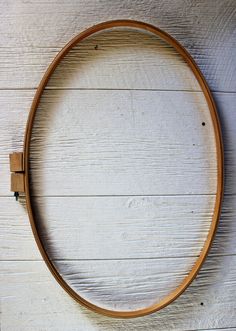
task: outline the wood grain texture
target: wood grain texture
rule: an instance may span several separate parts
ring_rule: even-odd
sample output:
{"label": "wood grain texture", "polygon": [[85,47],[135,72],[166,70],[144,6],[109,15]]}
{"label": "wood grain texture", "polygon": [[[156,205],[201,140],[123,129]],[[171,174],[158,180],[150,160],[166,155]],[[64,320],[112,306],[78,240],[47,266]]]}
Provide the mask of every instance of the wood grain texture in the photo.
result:
{"label": "wood grain texture", "polygon": [[171,293],[181,283],[195,261],[190,258],[164,258],[160,259],[112,260],[106,261],[102,260],[88,261],[56,261],[55,264],[65,280],[75,291],[80,293],[84,298],[104,308],[108,309],[126,311],[132,311],[136,309],[141,309],[152,305]]}
{"label": "wood grain texture", "polygon": [[[129,28],[118,28],[114,30],[103,31],[94,35],[83,41],[77,47],[72,49],[62,62],[49,82],[48,88],[80,88],[93,89],[97,88],[102,89],[146,89],[179,90],[201,90],[189,67],[175,50],[156,36]],[[23,76],[27,75],[27,71],[33,69],[29,67]]]}
{"label": "wood grain texture", "polygon": [[178,92],[142,91],[84,91],[64,90],[62,91],[47,91],[41,103],[36,116],[32,137],[30,156],[30,167],[32,176],[33,195],[118,195],[187,194],[216,194],[216,155],[213,128],[205,99],[201,93]]}
{"label": "wood grain texture", "polygon": [[[10,195],[10,187],[9,164],[8,154],[14,151],[18,151],[22,150],[24,130],[28,112],[34,93],[34,91],[0,91],[0,107],[5,111],[0,113],[1,127],[0,126],[1,140],[1,149],[2,153],[0,154],[1,166],[0,170],[2,178],[1,177],[0,195]],[[236,134],[235,130],[236,114],[235,110],[236,95],[229,93],[215,93],[214,95],[222,124],[225,153],[226,176],[225,177],[225,192],[228,194],[232,194],[236,193],[236,180],[234,174],[236,171],[236,153],[235,148]],[[53,96],[58,95],[58,91],[50,91],[47,100],[53,102],[58,101]],[[190,146],[189,142],[186,142],[193,153],[195,147],[195,150],[204,151],[204,146],[203,149],[198,146]],[[53,103],[48,105],[44,102],[43,109],[46,111],[50,107],[54,109],[54,113],[56,113],[57,109],[53,108]],[[154,96],[153,101],[153,111],[155,111],[156,98]],[[82,115],[86,116],[86,105],[81,112]],[[55,120],[60,122],[60,116],[55,116],[54,121],[55,125]],[[41,117],[46,119],[51,113],[45,114]],[[131,114],[126,111],[124,114],[130,118],[132,114]],[[47,130],[48,125],[46,125],[45,120],[42,124],[47,126],[43,130]],[[70,146],[75,146],[75,142],[71,142]],[[41,136],[45,135],[45,131],[42,131]],[[9,116],[4,116],[6,112]],[[60,131],[56,133],[60,136]],[[187,170],[190,165],[186,165]],[[57,149],[57,158],[59,154]],[[49,179],[52,179],[52,173]],[[63,129],[66,130],[65,124]],[[154,124],[158,126],[158,122]],[[47,143],[46,139],[43,143]],[[61,97],[61,102],[64,100]],[[189,109],[185,108],[186,112]],[[67,133],[64,130],[64,135]],[[140,93],[146,93],[141,91],[140,91]],[[204,132],[205,128],[201,131]],[[69,194],[72,193],[68,190]],[[159,142],[153,142],[156,144]],[[125,93],[130,93],[126,91]],[[63,112],[63,107],[61,109]],[[159,92],[151,92],[155,93]]]}
{"label": "wood grain texture", "polygon": [[[112,203],[106,203],[104,197],[98,206],[97,198],[75,198],[71,199],[67,198],[37,198],[38,204],[38,209],[41,213],[41,221],[46,225],[40,229],[44,236],[50,255],[55,259],[99,258],[103,257],[110,258],[121,257],[122,252],[124,257],[139,257],[146,258],[150,253],[154,258],[156,253],[166,256],[190,256],[201,247],[202,243],[200,239],[203,239],[209,225],[209,213],[200,213],[204,208],[200,202],[207,203],[207,198],[196,196],[185,198],[181,197],[174,199],[174,197],[143,197],[147,200],[167,201],[167,205],[162,207],[162,212],[169,206],[171,212],[178,211],[179,220],[182,214],[185,220],[199,220],[200,224],[186,224],[188,235],[183,237],[177,224],[166,214],[162,216],[163,229],[156,226],[153,220],[157,211],[153,207],[149,209],[137,204],[130,209],[125,203],[122,210],[118,210],[117,201],[136,201],[134,197],[118,198],[108,198]],[[13,197],[0,198],[1,206],[0,221],[1,260],[37,260],[41,258],[33,238],[28,219],[24,198],[20,198],[20,203],[16,203]],[[236,197],[228,195],[224,198],[222,214],[217,233],[211,252],[218,255],[236,254],[235,240],[236,230]],[[77,201],[87,201],[87,205],[93,206],[92,210],[85,210],[86,205],[77,205],[81,208],[76,208]],[[145,222],[144,214],[152,224],[155,232],[150,234],[148,226]],[[142,226],[141,230],[139,224],[135,224],[135,231],[131,233],[131,224],[138,218]],[[106,207],[104,213],[107,219],[104,219],[103,212],[96,215],[96,205],[100,211],[104,203]],[[139,247],[143,239],[149,235],[151,241],[146,241],[144,246]],[[92,247],[95,239],[100,250],[96,253],[96,247]],[[70,213],[66,205],[68,201],[74,213]],[[194,242],[188,241],[188,237],[196,240],[196,246],[191,246]],[[102,235],[107,239],[103,242],[97,242]],[[86,217],[86,226],[78,215]],[[172,225],[175,238],[171,231],[164,232]],[[99,222],[92,227],[93,218]],[[97,228],[103,224],[103,233]],[[117,245],[111,245],[112,240],[116,240]],[[112,226],[116,229],[116,233],[111,232]],[[171,245],[167,240],[172,235]],[[135,241],[129,241],[131,234]],[[155,243],[155,235],[158,235],[158,241]],[[175,208],[170,204],[174,200]],[[92,225],[88,229],[87,223]],[[190,210],[192,205],[194,213]],[[186,207],[182,211],[180,207]],[[144,234],[140,233],[143,228]],[[186,251],[189,246],[190,252]],[[142,200],[140,196],[137,201]],[[187,201],[191,202],[189,207]],[[77,248],[73,251],[73,246]],[[129,250],[125,250],[129,245]],[[114,210],[110,209],[114,206]]]}
{"label": "wood grain texture", "polygon": [[24,175],[23,173],[12,173],[11,176],[11,191],[14,192],[25,192]]}
{"label": "wood grain texture", "polygon": [[[110,319],[95,314],[79,306],[68,297],[49,274],[44,262],[1,262],[1,281],[2,303],[2,330],[15,330],[17,324],[17,330],[42,330],[46,329],[68,331],[72,329],[79,330],[144,330],[148,328],[148,330],[188,330],[211,329],[232,327],[235,322],[235,265],[235,256],[230,257],[209,257],[198,277],[186,292],[174,303],[160,312],[146,317],[133,320],[124,320]],[[107,290],[111,290],[108,285]]]}
{"label": "wood grain texture", "polygon": [[26,3],[22,0],[11,1],[2,4],[0,28],[2,32],[0,44],[0,69],[1,75],[0,86],[4,88],[29,88],[37,86],[44,71],[61,47],[79,32],[94,24],[108,19],[129,18],[146,21],[160,27],[171,34],[186,47],[195,59],[202,70],[210,85],[211,89],[221,91],[236,91],[235,75],[236,65],[234,59],[236,55],[235,37],[236,8],[234,0],[187,1],[183,0],[178,0],[174,2],[170,0],[150,1],[136,1],[128,2],[124,0],[118,2],[94,1],[80,1],[72,0],[67,3],[63,1],[59,3],[55,1]]}
{"label": "wood grain texture", "polygon": [[23,153],[21,152],[15,152],[9,155],[10,171],[13,172],[23,172],[24,170],[23,157]]}
{"label": "wood grain texture", "polygon": [[210,225],[214,208],[215,196],[165,197],[134,197],[102,197],[92,198],[88,197],[80,198],[73,197],[63,198],[49,198],[32,199],[36,206],[37,214],[41,229],[42,236],[50,254],[53,259],[105,259],[171,257],[198,256],[206,239]]}

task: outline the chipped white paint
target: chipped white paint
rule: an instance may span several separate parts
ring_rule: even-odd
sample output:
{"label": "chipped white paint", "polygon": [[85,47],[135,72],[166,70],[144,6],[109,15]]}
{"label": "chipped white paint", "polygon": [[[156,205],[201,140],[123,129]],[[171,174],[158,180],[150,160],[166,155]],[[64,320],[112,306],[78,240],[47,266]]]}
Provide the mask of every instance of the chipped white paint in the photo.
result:
{"label": "chipped white paint", "polygon": [[[236,6],[234,1],[169,1],[131,2],[123,1],[107,3],[103,1],[31,2],[9,0],[1,4],[0,71],[0,139],[1,183],[0,187],[1,251],[1,330],[110,330],[216,330],[236,329],[235,240],[236,151],[235,147],[236,131],[235,94],[222,92],[235,92],[235,18]],[[213,89],[220,92],[214,94],[222,122],[226,162],[226,193],[220,225],[211,253],[197,279],[182,297],[160,313],[130,321],[114,320],[91,313],[74,303],[55,282],[43,262],[36,248],[29,225],[23,197],[18,204],[9,196],[8,153],[22,148],[23,133],[30,103],[42,74],[59,49],[76,33],[97,22],[120,17],[139,19],[155,24],[175,36],[193,55]],[[205,101],[191,72],[175,52],[151,35],[126,30],[106,32],[89,39],[71,52],[55,73],[40,105],[32,143],[32,165],[35,200],[41,224],[41,231],[49,253],[66,279],[86,297],[107,307],[129,309],[141,307],[167,293],[182,279],[199,253],[208,230],[214,202],[216,172],[214,138]]]}

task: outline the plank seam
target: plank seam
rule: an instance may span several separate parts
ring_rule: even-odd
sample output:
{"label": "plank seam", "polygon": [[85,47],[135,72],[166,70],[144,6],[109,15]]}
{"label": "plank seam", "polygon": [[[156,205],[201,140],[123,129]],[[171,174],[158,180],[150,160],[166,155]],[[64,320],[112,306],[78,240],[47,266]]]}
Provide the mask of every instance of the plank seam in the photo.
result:
{"label": "plank seam", "polygon": [[[84,261],[118,261],[133,260],[131,261],[140,260],[153,260],[172,259],[182,259],[198,257],[198,255],[194,256],[173,256],[161,257],[133,258],[106,258],[102,259],[97,258],[93,259],[51,259],[51,261],[56,262],[62,262],[67,261],[71,262]],[[0,259],[0,263],[3,262],[44,262],[44,260],[42,259],[17,259],[7,260],[9,259],[4,260]],[[215,254],[210,252],[209,258],[222,257],[232,257],[236,256],[236,253],[228,254]]]}

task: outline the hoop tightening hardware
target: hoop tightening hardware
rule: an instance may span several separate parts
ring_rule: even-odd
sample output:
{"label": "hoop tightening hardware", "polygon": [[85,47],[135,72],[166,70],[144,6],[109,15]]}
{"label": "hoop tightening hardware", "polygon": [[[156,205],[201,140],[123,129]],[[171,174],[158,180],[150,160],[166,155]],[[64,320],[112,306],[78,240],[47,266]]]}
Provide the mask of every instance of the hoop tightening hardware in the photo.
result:
{"label": "hoop tightening hardware", "polygon": [[11,191],[14,192],[14,197],[15,195],[16,200],[18,200],[19,194],[19,192],[25,192],[24,173],[24,163],[23,152],[14,152],[10,154],[9,155],[10,164],[11,178]]}

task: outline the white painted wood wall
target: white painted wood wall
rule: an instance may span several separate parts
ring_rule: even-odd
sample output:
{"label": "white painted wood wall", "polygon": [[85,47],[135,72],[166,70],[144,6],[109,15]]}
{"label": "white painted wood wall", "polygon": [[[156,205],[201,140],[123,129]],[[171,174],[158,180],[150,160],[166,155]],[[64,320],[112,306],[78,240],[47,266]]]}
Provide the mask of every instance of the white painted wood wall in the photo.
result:
{"label": "white painted wood wall", "polygon": [[[0,184],[0,203],[1,331],[84,330],[167,330],[236,330],[236,250],[235,246],[236,226],[236,110],[236,2],[227,0],[91,1],[40,1],[8,0],[0,3]],[[132,320],[111,319],[98,315],[79,306],[58,286],[45,265],[36,247],[29,224],[23,197],[16,203],[9,189],[8,153],[22,148],[23,135],[28,112],[36,88],[45,70],[62,46],[83,29],[101,21],[118,18],[128,18],[146,21],[167,31],[186,47],[199,65],[209,84],[218,107],[224,137],[226,176],[223,209],[219,227],[211,252],[196,280],[178,300],[160,312],[146,317]],[[32,145],[32,182],[36,206],[41,224],[41,232],[50,255],[68,282],[84,296],[107,307],[128,309],[141,307],[168,293],[187,273],[200,251],[208,230],[213,209],[216,187],[215,149],[213,131],[204,98],[190,70],[173,50],[155,37],[132,30],[116,31],[99,33],[86,41],[70,53],[55,73],[41,102],[35,124]]]}

